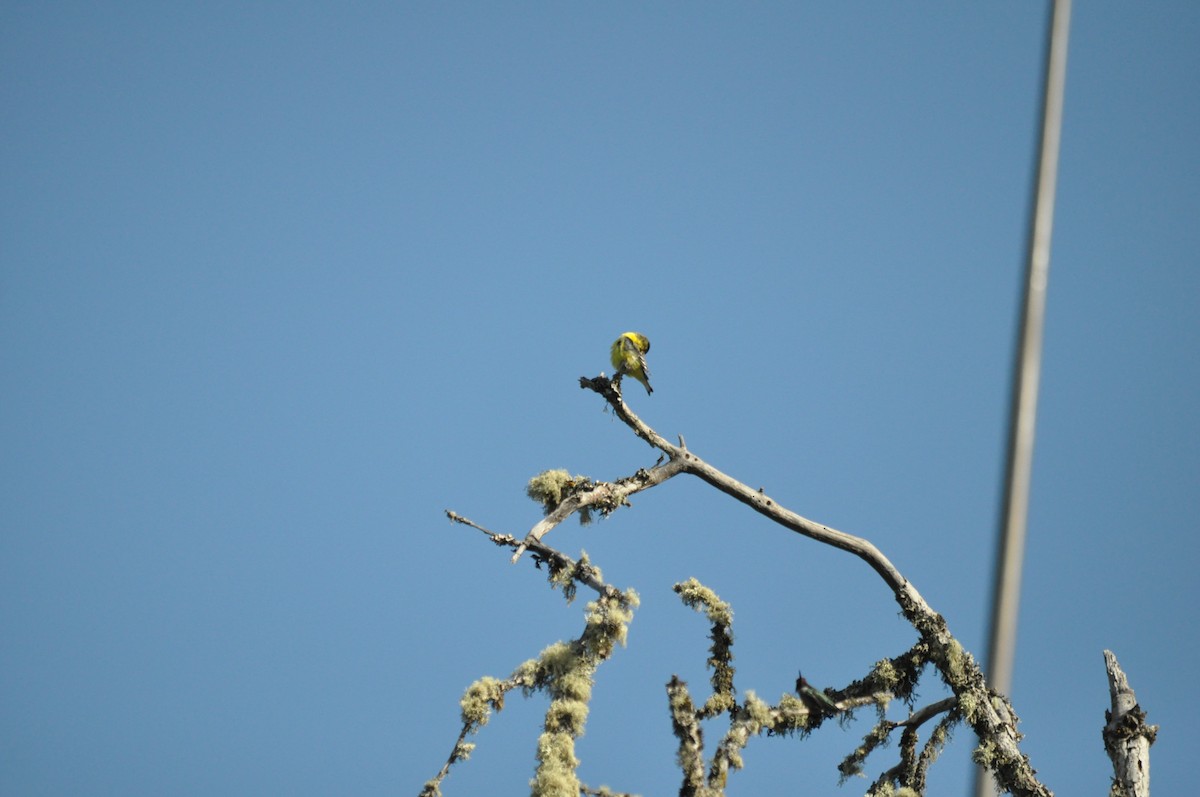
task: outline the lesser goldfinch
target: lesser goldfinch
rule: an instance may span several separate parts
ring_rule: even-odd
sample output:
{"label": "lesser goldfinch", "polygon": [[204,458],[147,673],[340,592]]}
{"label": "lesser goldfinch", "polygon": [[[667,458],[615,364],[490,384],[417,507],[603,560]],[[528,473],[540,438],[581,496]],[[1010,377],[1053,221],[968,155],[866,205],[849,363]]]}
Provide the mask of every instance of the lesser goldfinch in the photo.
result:
{"label": "lesser goldfinch", "polygon": [[611,360],[613,367],[617,369],[616,374],[617,379],[626,374],[643,384],[648,394],[652,394],[653,390],[648,382],[650,374],[645,357],[650,348],[650,341],[642,334],[635,332],[625,332],[612,344],[611,353]]}

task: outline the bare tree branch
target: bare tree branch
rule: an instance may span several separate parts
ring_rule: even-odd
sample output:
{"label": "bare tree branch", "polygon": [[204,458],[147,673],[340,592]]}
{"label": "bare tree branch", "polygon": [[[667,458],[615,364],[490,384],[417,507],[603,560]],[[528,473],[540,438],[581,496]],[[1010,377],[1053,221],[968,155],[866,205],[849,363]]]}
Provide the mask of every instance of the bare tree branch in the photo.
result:
{"label": "bare tree branch", "polygon": [[[901,761],[872,785],[871,793],[890,793],[893,784],[923,791],[926,771],[958,722],[965,720],[979,739],[973,758],[994,773],[1000,786],[1018,797],[1052,797],[1018,748],[1017,718],[1006,698],[988,689],[978,665],[951,634],[943,617],[932,609],[916,589],[872,542],[807,519],[779,504],[761,489],[755,490],[715,468],[688,449],[681,435],[677,446],[654,431],[625,405],[618,386],[602,376],[580,379],[580,386],[602,396],[615,415],[662,455],[654,466],[613,482],[597,482],[562,471],[545,471],[530,481],[529,496],[543,504],[546,515],[521,538],[493,532],[448,510],[450,520],[484,532],[496,544],[514,549],[513,562],[528,550],[537,566],[548,565],[551,583],[573,599],[576,582],[600,593],[601,602],[589,605],[588,631],[569,646],[573,671],[588,684],[596,665],[611,654],[613,642],[620,642],[636,597],[605,584],[584,554],[578,562],[544,544],[543,537],[577,512],[585,522],[593,509],[606,516],[628,504],[628,497],[684,473],[693,475],[784,527],[816,541],[853,554],[868,564],[891,590],[902,614],[918,632],[919,640],[902,656],[880,661],[865,678],[826,695],[836,702],[837,712],[812,714],[805,701],[785,692],[777,706],[766,705],[749,691],[740,706],[734,692],[729,608],[695,580],[675,586],[690,606],[706,611],[712,624],[713,695],[698,709],[683,682],[674,677],[668,687],[671,713],[680,745],[677,756],[684,773],[683,794],[723,794],[728,771],[741,767],[740,751],[754,734],[808,734],[830,715],[845,721],[853,707],[875,703],[880,722],[839,768],[845,776],[859,773],[864,758],[896,729],[901,729]],[[563,664],[550,664],[547,656],[562,658],[561,642],[515,672],[509,682],[497,682],[499,705],[485,688],[470,705],[501,708],[505,688],[544,689],[554,698],[538,748],[539,768],[534,793],[543,775],[575,783],[573,741],[581,731],[586,707],[570,689],[564,691],[553,672],[563,672]],[[886,720],[886,703],[896,695],[912,706],[913,689],[925,664],[932,664],[955,695],[915,712],[903,721]],[[705,778],[702,721],[721,713],[730,715],[730,728],[717,749]],[[467,724],[443,770],[426,788],[434,795],[450,764],[471,752],[465,738],[487,720]],[[944,714],[920,750],[917,730],[924,722]]]}
{"label": "bare tree branch", "polygon": [[918,727],[925,722],[932,718],[950,710],[958,704],[956,698],[947,698],[926,706],[914,713],[904,720],[895,723],[897,727]]}
{"label": "bare tree branch", "polygon": [[[678,446],[672,444],[634,414],[610,380],[602,377],[580,379],[581,388],[592,390],[605,398],[615,415],[627,424],[639,438],[666,454],[667,461],[621,482],[611,495],[619,498],[661,483],[683,472],[693,475],[783,526],[814,540],[849,552],[866,562],[890,588],[904,616],[914,627],[929,650],[929,657],[957,699],[959,710],[981,740],[973,758],[994,772],[1001,787],[1020,797],[1049,797],[1053,793],[1037,780],[1034,770],[1018,748],[1017,718],[1006,698],[989,690],[979,666],[952,636],[943,617],[930,607],[918,591],[874,545],[866,540],[812,521],[778,504],[761,489],[755,490],[722,472],[687,449],[682,437]],[[531,530],[521,545],[528,548],[574,511],[565,503]],[[517,548],[515,560],[524,548]]]}
{"label": "bare tree branch", "polygon": [[1150,789],[1149,749],[1156,739],[1159,726],[1148,726],[1145,721],[1146,713],[1137,703],[1135,693],[1112,651],[1105,650],[1104,655],[1111,699],[1111,710],[1105,711],[1106,723],[1103,732],[1104,746],[1114,766],[1114,780],[1111,792],[1112,797],[1149,797]]}

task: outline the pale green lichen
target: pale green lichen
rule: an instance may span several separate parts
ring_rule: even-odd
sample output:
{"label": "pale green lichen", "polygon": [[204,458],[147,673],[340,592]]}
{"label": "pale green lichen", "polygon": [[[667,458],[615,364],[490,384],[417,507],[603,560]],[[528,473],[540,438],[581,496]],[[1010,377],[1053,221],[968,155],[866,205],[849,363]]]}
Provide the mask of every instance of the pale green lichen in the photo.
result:
{"label": "pale green lichen", "polygon": [[531,789],[531,797],[578,797],[581,788],[575,772],[579,762],[574,753],[574,742],[570,735],[564,733],[544,732],[539,738],[537,748],[537,757],[539,764],[534,778],[530,781]]}
{"label": "pale green lichen", "polygon": [[601,569],[592,563],[586,551],[581,549],[581,553],[580,558],[574,569],[577,574],[586,575],[596,581],[603,582],[603,573]]}
{"label": "pale green lichen", "polygon": [[537,686],[542,687],[560,678],[575,667],[578,657],[571,645],[565,642],[559,641],[543,649],[536,662],[537,666]]}
{"label": "pale green lichen", "polygon": [[997,749],[995,743],[990,740],[984,740],[972,751],[972,758],[975,763],[981,766],[989,769],[993,768],[997,758]]}
{"label": "pale green lichen", "polygon": [[586,551],[582,551],[579,560],[572,565],[567,557],[561,559],[551,558],[548,562],[550,570],[549,578],[552,588],[561,588],[562,592],[568,603],[572,603],[576,595],[578,583],[592,583],[603,582],[603,574],[599,567],[593,565]]}
{"label": "pale green lichen", "polygon": [[[538,656],[519,665],[505,683],[491,677],[482,677],[468,687],[460,702],[464,727],[463,737],[476,732],[489,721],[491,713],[503,709],[505,691],[519,686],[526,696],[542,689],[552,698],[545,717],[543,734],[539,737],[537,754],[538,766],[531,784],[533,797],[579,797],[580,786],[575,770],[579,763],[574,754],[574,739],[583,734],[589,714],[589,705],[596,668],[610,655],[616,644],[625,644],[628,625],[640,600],[633,589],[620,593],[602,584],[602,576],[584,553],[578,563],[551,558],[551,565],[559,561],[558,570],[570,577],[570,581],[552,571],[552,580],[566,588],[577,580],[593,579],[600,584],[601,597],[586,607],[584,632],[577,640],[550,644]],[[476,746],[460,739],[451,754],[450,763],[466,760]],[[425,785],[421,797],[439,797],[443,774]]]}
{"label": "pale green lichen", "polygon": [[667,686],[669,687],[667,691],[669,708],[672,715],[684,714],[689,715],[694,713],[694,704],[687,689],[686,684],[680,681],[676,682],[674,681]]}
{"label": "pale green lichen", "polygon": [[[529,498],[542,505],[544,515],[549,515],[570,495],[593,484],[588,477],[581,475],[572,476],[564,469],[556,469],[541,472],[529,480],[526,486],[526,493]],[[592,520],[590,507],[581,507],[580,512],[580,521],[583,526],[589,524]]]}
{"label": "pale green lichen", "polygon": [[575,486],[575,482],[571,478],[569,472],[564,469],[557,469],[544,471],[531,478],[526,485],[526,493],[529,498],[538,503],[542,504],[544,513],[549,515],[561,502],[565,493]]}
{"label": "pale green lichen", "polygon": [[789,693],[784,693],[781,697],[778,707],[779,711],[778,715],[771,726],[771,731],[776,734],[788,735],[798,732],[802,734],[806,733],[808,713],[808,709],[801,700]]}
{"label": "pale green lichen", "polygon": [[900,675],[893,664],[890,659],[883,659],[876,663],[872,673],[877,680],[880,691],[893,692],[899,683]]}
{"label": "pale green lichen", "polygon": [[573,601],[576,592],[575,575],[574,569],[564,565],[555,560],[551,560],[549,570],[548,580],[553,588],[562,590],[569,604]]}
{"label": "pale green lichen", "polygon": [[510,680],[516,685],[519,685],[527,698],[537,686],[539,663],[538,659],[531,659],[524,662],[516,668],[510,676]]}
{"label": "pale green lichen", "polygon": [[565,673],[556,680],[553,689],[556,694],[566,699],[586,702],[590,700],[593,683],[590,673],[591,667],[581,667]]}
{"label": "pale green lichen", "polygon": [[712,717],[733,709],[736,705],[736,701],[732,693],[727,691],[712,694],[706,701],[701,711],[702,718]]}
{"label": "pale green lichen", "polygon": [[636,594],[632,603],[625,596],[605,597],[587,604],[586,620],[587,626],[580,640],[588,655],[600,660],[608,659],[615,645],[626,645],[628,625],[633,618],[633,607],[636,603]]}
{"label": "pale green lichen", "polygon": [[574,737],[582,735],[589,712],[588,703],[578,700],[560,699],[552,701],[547,711],[545,722],[546,730],[554,732],[565,732]]}
{"label": "pale green lichen", "polygon": [[938,724],[935,728],[931,735],[928,745],[941,750],[949,740],[951,733],[949,726],[942,724]]}
{"label": "pale green lichen", "polygon": [[841,775],[841,783],[853,776],[863,776],[863,765],[866,759],[875,749],[888,744],[891,733],[895,726],[883,718],[881,721],[868,732],[859,746],[839,764],[838,768]]}
{"label": "pale green lichen", "polygon": [[702,609],[712,625],[710,653],[707,664],[712,671],[710,681],[714,693],[705,703],[700,713],[701,719],[713,717],[720,713],[731,710],[737,705],[734,693],[734,673],[732,647],[734,641],[731,626],[733,618],[733,611],[729,604],[721,600],[714,591],[700,583],[697,579],[691,578],[686,581],[675,584],[673,588],[686,605],[698,611]]}
{"label": "pale green lichen", "polygon": [[451,755],[451,762],[463,761],[467,761],[477,744],[460,740],[456,745]]}
{"label": "pale green lichen", "polygon": [[727,626],[731,625],[733,621],[733,614],[731,606],[720,599],[714,591],[700,583],[695,577],[675,585],[674,589],[678,593],[685,604],[692,608],[698,609],[702,607],[711,623]]}
{"label": "pale green lichen", "polygon": [[965,691],[958,695],[958,707],[963,716],[969,724],[974,725],[978,718],[978,714],[979,706],[975,694],[969,691]]}
{"label": "pale green lichen", "polygon": [[467,729],[472,734],[487,723],[492,709],[499,710],[503,708],[504,693],[499,680],[489,676],[484,676],[470,685],[460,701],[463,724]]}
{"label": "pale green lichen", "polygon": [[965,675],[966,669],[971,660],[970,656],[955,639],[951,639],[947,649],[947,656],[946,663],[948,676],[952,684],[961,685],[966,679]]}
{"label": "pale green lichen", "polygon": [[[609,656],[617,643],[624,644],[628,625],[639,602],[636,593],[631,590],[621,594],[609,592],[586,606],[584,633],[574,642],[559,642],[545,648],[533,664],[527,663],[519,669],[525,684],[531,680],[535,688],[544,689],[552,698],[545,717],[545,731],[539,739],[537,757],[539,764],[531,784],[533,797],[578,797],[580,786],[575,770],[579,763],[574,754],[574,738],[583,734],[589,712],[588,702],[591,696],[596,668]],[[585,553],[576,569],[590,566]]]}
{"label": "pale green lichen", "polygon": [[755,733],[760,728],[769,724],[772,719],[771,707],[759,698],[753,690],[746,690],[743,708],[747,714],[756,724]]}

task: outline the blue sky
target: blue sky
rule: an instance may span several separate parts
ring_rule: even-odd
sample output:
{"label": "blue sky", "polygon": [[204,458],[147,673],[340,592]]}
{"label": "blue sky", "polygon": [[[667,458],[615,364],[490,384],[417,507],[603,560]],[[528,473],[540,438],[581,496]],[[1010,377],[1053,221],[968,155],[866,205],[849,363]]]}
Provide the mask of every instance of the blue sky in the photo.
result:
{"label": "blue sky", "polygon": [[[483,674],[500,675],[582,627],[582,604],[566,606],[528,563],[514,567],[477,533],[445,521],[448,507],[500,532],[523,534],[541,515],[522,493],[527,478],[548,467],[614,480],[656,459],[576,381],[607,368],[607,344],[626,328],[649,335],[655,394],[630,401],[652,427],[803,515],[873,540],[943,615],[968,649],[982,654],[1046,19],[1043,3],[610,4],[419,4],[5,4],[0,11],[0,468],[0,793],[18,795],[415,794],[450,752],[462,689]],[[1199,739],[1185,699],[1198,647],[1200,273],[1200,7],[1182,2],[1075,4],[1027,561],[1013,699],[1034,767],[1057,793],[1102,793],[1111,774],[1099,737],[1108,700],[1101,650],[1114,649],[1161,735],[1151,754],[1155,790],[1182,793]],[[738,685],[775,703],[801,667],[819,685],[841,686],[913,642],[884,586],[863,563],[785,532],[701,484],[680,478],[635,498],[633,506],[588,529],[564,525],[547,539],[574,556],[585,548],[611,583],[643,596],[625,648],[600,670],[587,734],[578,745],[585,780],[651,796],[679,788],[663,686],[673,673],[702,689],[707,628],[669,589],[694,575],[734,605]],[[809,740],[755,739],[729,794],[836,793],[836,763],[867,731],[866,721]],[[516,699],[479,735],[476,756],[447,780],[446,794],[524,793],[545,701]],[[964,794],[971,739],[962,729],[931,774],[930,795]],[[894,763],[894,747],[869,760],[873,774]]]}

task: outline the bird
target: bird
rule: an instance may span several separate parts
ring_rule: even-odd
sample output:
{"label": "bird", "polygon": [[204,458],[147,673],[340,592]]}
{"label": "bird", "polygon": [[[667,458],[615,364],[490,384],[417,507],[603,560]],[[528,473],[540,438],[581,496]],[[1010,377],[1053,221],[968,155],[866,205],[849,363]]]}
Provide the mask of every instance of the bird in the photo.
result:
{"label": "bird", "polygon": [[645,357],[650,348],[650,342],[648,338],[640,333],[630,331],[623,333],[611,346],[611,360],[613,367],[617,369],[615,381],[619,382],[620,378],[626,374],[639,381],[645,388],[649,396],[653,391],[649,383],[650,374]]}
{"label": "bird", "polygon": [[808,708],[820,715],[833,715],[838,714],[840,710],[835,702],[822,690],[817,689],[808,683],[801,673],[798,673],[795,690]]}

